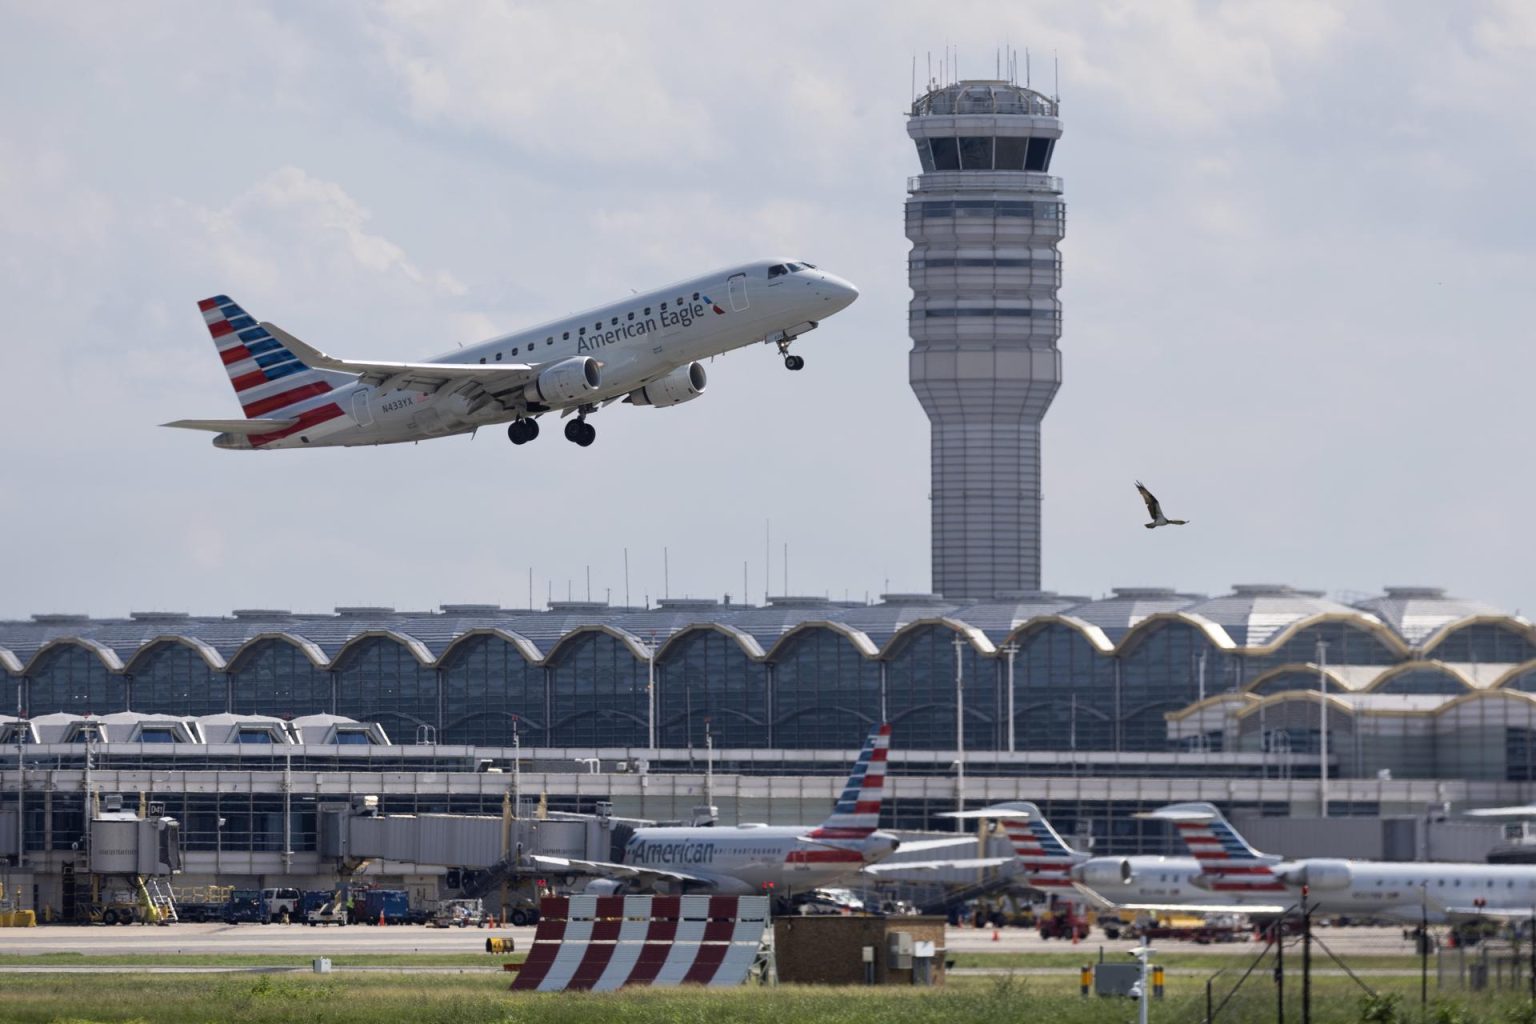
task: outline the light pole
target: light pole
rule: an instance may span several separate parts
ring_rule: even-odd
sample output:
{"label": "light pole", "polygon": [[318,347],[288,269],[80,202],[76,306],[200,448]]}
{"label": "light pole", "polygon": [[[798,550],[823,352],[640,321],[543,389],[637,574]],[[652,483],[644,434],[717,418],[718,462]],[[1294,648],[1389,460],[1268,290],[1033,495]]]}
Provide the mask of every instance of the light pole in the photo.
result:
{"label": "light pole", "polygon": [[654,753],[656,746],[655,710],[655,636],[652,632],[650,639],[647,662],[648,670],[647,693],[647,724],[648,750]]}
{"label": "light pole", "polygon": [[1326,657],[1328,645],[1327,640],[1319,639],[1316,644],[1319,679],[1320,723],[1320,778],[1319,783],[1320,817],[1328,818],[1329,790],[1328,716],[1327,680]]}
{"label": "light pole", "polygon": [[1014,752],[1016,748],[1015,717],[1015,657],[1019,649],[1018,644],[1010,642],[1001,649],[1007,655],[1007,676],[1006,697],[1007,701],[1006,716],[1006,749],[1010,752]]}
{"label": "light pole", "polygon": [[[965,644],[964,638],[958,632],[953,639],[955,654],[955,703],[957,720],[956,729],[956,795],[957,811],[964,812],[964,790],[965,780],[964,759],[965,755],[964,734],[963,665],[963,656]],[[965,818],[956,818],[957,831],[966,831]]]}

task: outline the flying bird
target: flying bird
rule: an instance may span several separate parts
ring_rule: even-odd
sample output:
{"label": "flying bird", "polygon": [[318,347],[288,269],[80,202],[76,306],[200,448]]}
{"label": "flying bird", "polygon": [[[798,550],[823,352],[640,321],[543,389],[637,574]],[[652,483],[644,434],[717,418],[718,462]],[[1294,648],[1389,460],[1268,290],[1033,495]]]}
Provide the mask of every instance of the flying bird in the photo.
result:
{"label": "flying bird", "polygon": [[1157,498],[1139,481],[1136,481],[1136,487],[1145,503],[1152,521],[1143,525],[1148,529],[1168,525],[1185,525],[1190,521],[1184,520],[1168,519],[1164,516]]}

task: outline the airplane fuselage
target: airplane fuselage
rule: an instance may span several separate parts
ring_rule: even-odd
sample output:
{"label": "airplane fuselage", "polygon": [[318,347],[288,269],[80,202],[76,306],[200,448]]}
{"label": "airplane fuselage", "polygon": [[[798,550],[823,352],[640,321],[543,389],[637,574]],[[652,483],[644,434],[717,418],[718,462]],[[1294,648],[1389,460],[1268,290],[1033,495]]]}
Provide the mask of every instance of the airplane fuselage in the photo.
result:
{"label": "airplane fuselage", "polygon": [[752,825],[730,827],[662,827],[637,829],[626,845],[622,863],[638,867],[673,870],[707,878],[719,894],[771,894],[787,897],[844,880],[896,848],[894,838],[878,832],[864,839],[828,843],[804,841],[815,827]]}
{"label": "airplane fuselage", "polygon": [[220,434],[216,446],[237,449],[375,445],[409,442],[473,431],[483,426],[570,409],[588,411],[626,396],[692,363],[745,346],[811,331],[821,319],[850,305],[858,291],[844,281],[802,262],[769,259],[743,264],[639,294],[430,359],[441,364],[528,365],[537,371],[580,356],[598,362],[600,383],[573,400],[541,402],[523,397],[522,391],[489,399],[485,394],[449,386],[433,391],[372,386],[356,378],[332,374],[337,386],[322,401],[336,404],[330,418],[300,430],[269,437]]}

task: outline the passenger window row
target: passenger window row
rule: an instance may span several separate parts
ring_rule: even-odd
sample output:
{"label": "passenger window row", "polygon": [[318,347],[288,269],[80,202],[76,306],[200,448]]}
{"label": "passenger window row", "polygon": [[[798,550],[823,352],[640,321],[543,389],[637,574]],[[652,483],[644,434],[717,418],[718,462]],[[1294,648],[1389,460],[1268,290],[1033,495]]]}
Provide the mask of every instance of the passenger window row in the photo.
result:
{"label": "passenger window row", "polygon": [[[594,322],[593,331],[601,331],[603,326],[602,320]],[[613,316],[610,321],[610,326],[616,327],[620,323],[618,316]],[[555,340],[553,334],[544,340],[545,346],[551,346]],[[537,342],[529,342],[526,348],[531,355],[536,346]],[[626,313],[626,319],[631,322],[637,317],[633,311]],[[680,296],[676,301],[677,307],[686,305],[686,299]],[[570,340],[572,334],[566,330],[561,337],[564,342]],[[504,353],[497,351],[493,357],[493,361],[501,361]],[[579,338],[586,334],[586,327],[579,327],[577,333]],[[515,347],[510,350],[510,355],[517,356],[522,348]],[[653,309],[648,306],[643,309],[643,315],[649,317]],[[701,293],[695,292],[691,294],[694,301],[699,301]],[[668,308],[668,302],[662,301],[659,307],[663,311]],[[482,356],[478,359],[481,364],[487,363],[487,357]],[[799,269],[810,264],[794,265]]]}

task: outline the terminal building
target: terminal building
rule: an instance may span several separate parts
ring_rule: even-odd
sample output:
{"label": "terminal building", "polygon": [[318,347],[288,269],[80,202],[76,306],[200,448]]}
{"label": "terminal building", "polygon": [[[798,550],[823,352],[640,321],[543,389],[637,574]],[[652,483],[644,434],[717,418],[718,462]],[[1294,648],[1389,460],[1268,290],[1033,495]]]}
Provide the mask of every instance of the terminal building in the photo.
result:
{"label": "terminal building", "polygon": [[[884,826],[951,829],[941,812],[1018,799],[1037,801],[1065,835],[1092,834],[1095,853],[1173,853],[1166,827],[1131,815],[1174,800],[1211,800],[1241,823],[1328,817],[1329,828],[1279,832],[1276,842],[1359,840],[1350,848],[1315,846],[1276,853],[1480,857],[1488,848],[1431,846],[1432,821],[1452,808],[1524,803],[1536,795],[1536,626],[1515,614],[1426,587],[1398,587],[1347,603],[1285,585],[1251,584],[1214,597],[1143,586],[1092,599],[1041,590],[1039,425],[1060,381],[1062,182],[1048,173],[1061,131],[1058,101],[1009,81],[939,85],[915,101],[906,126],[922,171],[909,182],[911,383],[932,423],[933,590],[864,604],[785,595],[754,607],[713,600],[666,600],[646,609],[567,601],[536,610],[450,604],[427,612],[351,606],[320,614],[253,608],[215,616],[150,612],[113,620],[52,613],[0,624],[0,676],[16,713],[0,718],[0,864],[25,873],[45,902],[76,858],[92,793],[114,793],[178,819],[187,875],[249,886],[320,882],[337,867],[322,838],[325,809],[367,795],[384,814],[499,814],[517,785],[523,805],[671,821],[713,804],[723,821],[816,822],[825,818],[864,736],[875,722],[894,723]],[[1376,818],[1412,825],[1387,845]]]}

